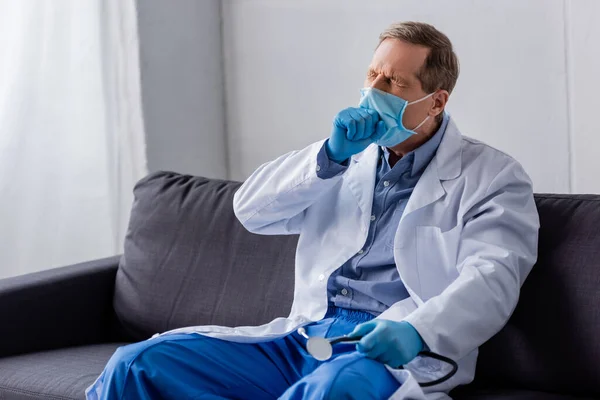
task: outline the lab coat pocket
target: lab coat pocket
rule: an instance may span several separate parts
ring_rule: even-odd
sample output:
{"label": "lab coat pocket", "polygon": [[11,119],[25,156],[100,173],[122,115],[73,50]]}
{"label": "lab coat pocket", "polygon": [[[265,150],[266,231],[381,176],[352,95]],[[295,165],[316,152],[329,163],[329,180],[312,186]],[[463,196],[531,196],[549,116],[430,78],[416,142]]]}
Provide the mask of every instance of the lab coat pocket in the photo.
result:
{"label": "lab coat pocket", "polygon": [[448,230],[444,231],[438,226],[416,226],[416,257],[418,273],[422,292],[422,299],[425,300],[440,294],[448,285],[458,277],[458,272],[456,264],[461,229],[458,225]]}

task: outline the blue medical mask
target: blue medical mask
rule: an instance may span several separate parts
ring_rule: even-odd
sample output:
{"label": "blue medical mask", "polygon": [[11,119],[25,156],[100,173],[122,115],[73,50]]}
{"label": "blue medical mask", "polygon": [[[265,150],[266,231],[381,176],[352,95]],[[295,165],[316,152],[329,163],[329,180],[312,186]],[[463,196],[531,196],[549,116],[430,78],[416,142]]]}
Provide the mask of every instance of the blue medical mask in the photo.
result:
{"label": "blue medical mask", "polygon": [[386,133],[380,138],[373,143],[383,147],[392,147],[404,141],[416,133],[415,131],[421,127],[429,118],[429,115],[417,126],[411,130],[403,126],[402,119],[407,106],[420,102],[428,98],[434,94],[434,92],[418,100],[409,103],[409,102],[401,98],[375,88],[368,87],[361,89],[361,98],[359,103],[359,107],[376,111],[384,122],[387,128]]}

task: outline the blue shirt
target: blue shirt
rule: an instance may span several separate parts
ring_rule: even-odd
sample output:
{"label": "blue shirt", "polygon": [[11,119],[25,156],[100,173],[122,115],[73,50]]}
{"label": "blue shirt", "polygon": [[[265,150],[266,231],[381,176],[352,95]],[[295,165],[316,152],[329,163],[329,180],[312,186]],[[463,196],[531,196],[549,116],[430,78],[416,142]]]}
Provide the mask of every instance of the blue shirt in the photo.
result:
{"label": "blue shirt", "polygon": [[[432,138],[418,148],[402,157],[391,169],[388,159],[389,153],[387,148],[380,148],[375,184],[371,223],[365,245],[361,250],[333,273],[328,282],[328,298],[330,303],[338,307],[361,310],[377,315],[383,312],[393,304],[410,296],[400,279],[396,266],[393,253],[394,238],[401,217],[412,192],[425,169],[435,155],[443,136],[449,119],[445,113],[442,124]],[[347,165],[338,164],[329,159],[324,144],[316,158],[320,169],[317,174],[321,179],[327,179],[342,173],[347,169]]]}

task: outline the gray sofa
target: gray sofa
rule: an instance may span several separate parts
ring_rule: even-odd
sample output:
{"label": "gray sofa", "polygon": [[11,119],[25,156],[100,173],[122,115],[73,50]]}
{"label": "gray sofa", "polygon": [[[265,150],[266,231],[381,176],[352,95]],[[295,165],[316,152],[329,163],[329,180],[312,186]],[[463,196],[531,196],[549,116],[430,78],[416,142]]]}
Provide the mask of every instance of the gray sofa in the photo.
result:
{"label": "gray sofa", "polygon": [[[288,313],[292,298],[294,254],[297,236],[259,236],[248,233],[235,218],[232,208],[232,197],[240,183],[162,172],[150,175],[138,183],[123,257],[115,257],[8,279],[0,280],[0,399],[80,399],[118,346],[147,338],[156,333],[179,327],[200,324],[238,325],[260,324]],[[600,398],[600,196],[568,195],[536,195],[536,201],[541,215],[540,250],[539,261],[524,286],[519,306],[505,328],[481,348],[475,383],[452,392],[455,399],[551,399]]]}

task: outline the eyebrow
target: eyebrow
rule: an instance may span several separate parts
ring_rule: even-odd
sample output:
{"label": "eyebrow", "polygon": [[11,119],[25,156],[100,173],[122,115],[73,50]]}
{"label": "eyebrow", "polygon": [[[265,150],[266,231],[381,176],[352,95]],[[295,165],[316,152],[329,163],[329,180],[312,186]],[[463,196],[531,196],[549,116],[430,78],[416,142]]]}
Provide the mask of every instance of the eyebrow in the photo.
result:
{"label": "eyebrow", "polygon": [[392,79],[397,81],[403,84],[408,85],[408,81],[404,78],[401,76],[397,74],[393,74],[392,77]]}
{"label": "eyebrow", "polygon": [[[404,86],[410,86],[410,82],[406,79],[398,74],[399,73],[395,73],[391,75],[385,74],[387,77],[399,83]],[[380,66],[373,67],[375,66],[370,65],[368,68],[368,73],[374,72],[376,73],[380,73],[377,71],[382,71]]]}
{"label": "eyebrow", "polygon": [[[401,83],[401,84],[408,85],[409,81],[398,74],[396,73],[395,73],[390,76],[391,75],[385,74],[385,75],[392,79]],[[371,66],[370,65],[368,71],[378,73],[381,69],[382,68],[378,68]]]}

